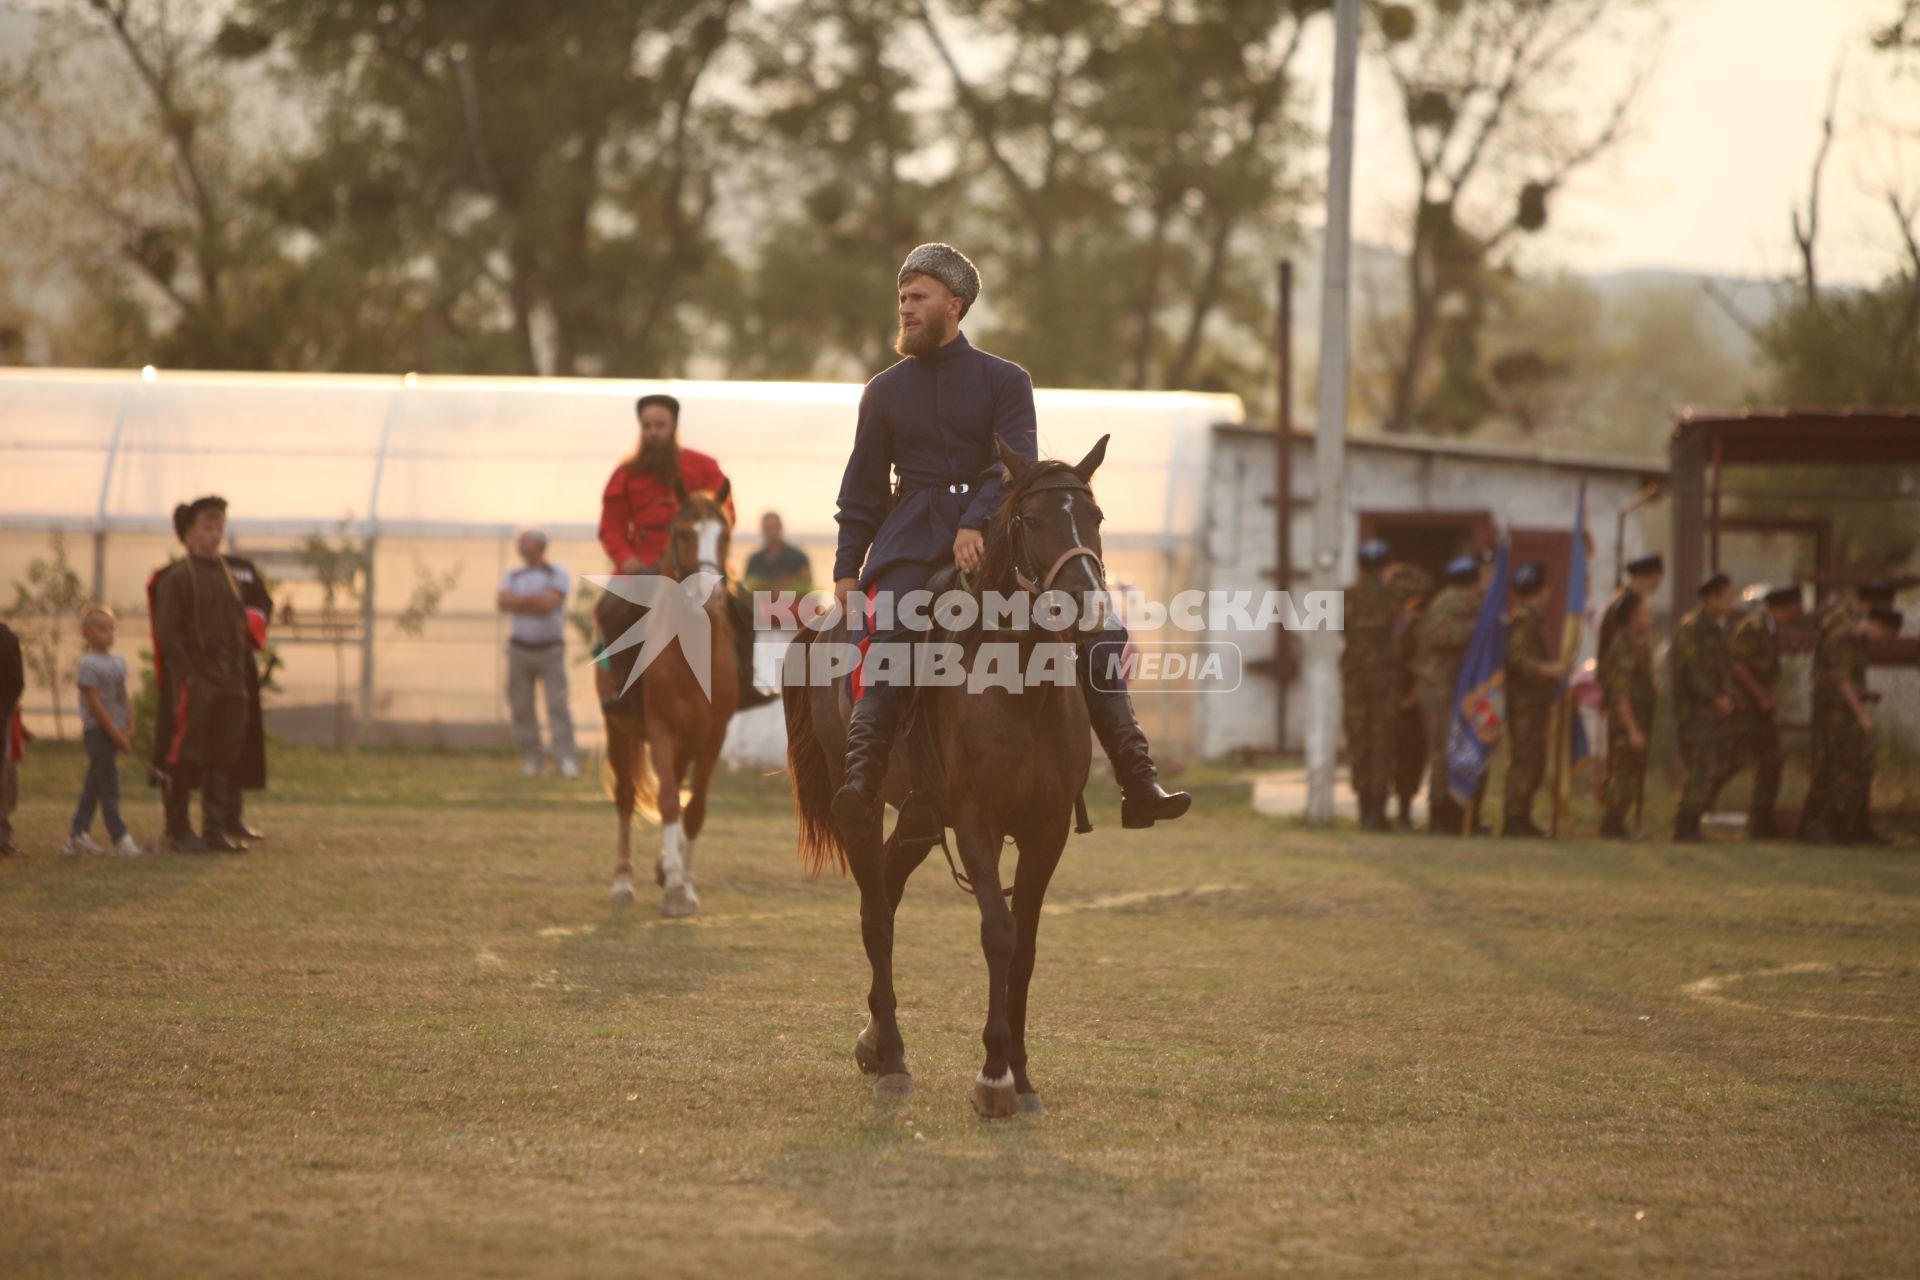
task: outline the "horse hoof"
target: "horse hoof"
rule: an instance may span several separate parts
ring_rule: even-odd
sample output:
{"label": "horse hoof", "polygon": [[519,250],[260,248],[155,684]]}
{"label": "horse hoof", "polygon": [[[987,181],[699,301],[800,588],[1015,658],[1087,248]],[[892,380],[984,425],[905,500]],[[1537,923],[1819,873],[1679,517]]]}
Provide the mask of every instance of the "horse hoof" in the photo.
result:
{"label": "horse hoof", "polygon": [[1015,1100],[1015,1108],[1018,1113],[1031,1115],[1046,1115],[1046,1109],[1038,1093],[1018,1093]]}
{"label": "horse hoof", "polygon": [[620,876],[615,879],[610,896],[612,905],[616,907],[624,907],[631,906],[635,900],[635,892],[631,878],[627,876]]}
{"label": "horse hoof", "polygon": [[877,1076],[872,1087],[876,1099],[889,1099],[906,1097],[913,1093],[912,1077],[904,1071]]}
{"label": "horse hoof", "polygon": [[864,1075],[881,1075],[881,1057],[869,1038],[869,1031],[863,1031],[856,1040],[854,1055],[856,1063]]}
{"label": "horse hoof", "polygon": [[701,907],[698,898],[689,886],[664,894],[661,906],[662,916],[669,918],[689,918],[699,915]]}
{"label": "horse hoof", "polygon": [[1016,1092],[1011,1070],[997,1080],[990,1080],[983,1074],[977,1079],[972,1091],[971,1098],[974,1109],[980,1117],[988,1119],[1012,1117],[1016,1109]]}

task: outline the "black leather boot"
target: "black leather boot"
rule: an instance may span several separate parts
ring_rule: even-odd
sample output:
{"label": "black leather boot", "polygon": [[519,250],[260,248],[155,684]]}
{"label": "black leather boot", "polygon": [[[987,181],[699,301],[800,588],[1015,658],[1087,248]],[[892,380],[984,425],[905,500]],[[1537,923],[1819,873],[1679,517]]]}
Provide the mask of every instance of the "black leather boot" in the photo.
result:
{"label": "black leather boot", "polygon": [[1703,838],[1700,827],[1700,815],[1681,811],[1676,813],[1673,834],[1673,841],[1683,843],[1700,842]]}
{"label": "black leather boot", "polygon": [[230,772],[211,769],[207,772],[202,801],[202,838],[207,848],[219,852],[244,852],[249,848],[244,841],[235,838],[231,833],[232,818],[227,806],[230,787]]}
{"label": "black leather boot", "polygon": [[1748,838],[1754,841],[1779,839],[1782,833],[1775,814],[1771,809],[1755,809],[1750,814],[1747,832]]}
{"label": "black leather boot", "polygon": [[912,690],[904,686],[874,685],[866,687],[859,701],[855,701],[847,731],[846,778],[833,800],[832,812],[844,843],[851,849],[869,841],[878,844],[884,807],[882,788],[895,735]]}
{"label": "black leather boot", "polygon": [[225,832],[232,839],[242,841],[260,841],[265,839],[263,833],[250,827],[244,820],[244,790],[237,785],[229,784],[224,812],[226,819]]}
{"label": "black leather boot", "polygon": [[207,844],[191,829],[190,814],[191,793],[180,776],[185,766],[177,768],[174,777],[162,784],[165,833],[163,847],[172,852],[185,853],[204,853],[208,851]]}
{"label": "black leather boot", "polygon": [[1598,834],[1601,839],[1626,839],[1628,835],[1625,819],[1625,809],[1610,809],[1605,812]]}
{"label": "black leather boot", "polygon": [[1102,689],[1083,679],[1081,688],[1095,734],[1112,765],[1115,777],[1122,790],[1122,826],[1131,830],[1152,827],[1156,821],[1177,819],[1191,806],[1191,798],[1186,792],[1168,792],[1160,786],[1144,732],[1137,721],[1128,695],[1124,690]]}
{"label": "black leather boot", "polygon": [[1511,817],[1504,817],[1501,836],[1508,837],[1544,838],[1546,833],[1533,822],[1530,814],[1517,814]]}

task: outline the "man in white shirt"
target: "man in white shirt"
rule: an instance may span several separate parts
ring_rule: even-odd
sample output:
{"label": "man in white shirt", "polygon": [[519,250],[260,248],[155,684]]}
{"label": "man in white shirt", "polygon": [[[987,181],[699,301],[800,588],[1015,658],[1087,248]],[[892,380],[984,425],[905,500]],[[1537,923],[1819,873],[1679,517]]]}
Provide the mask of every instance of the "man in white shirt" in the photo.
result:
{"label": "man in white shirt", "polygon": [[565,605],[572,582],[567,568],[546,560],[547,536],[538,530],[528,530],[519,535],[517,547],[524,564],[504,575],[498,597],[498,609],[511,617],[508,657],[508,697],[524,776],[538,775],[544,762],[535,703],[535,684],[544,684],[552,752],[562,777],[580,777],[569,708],[565,655]]}

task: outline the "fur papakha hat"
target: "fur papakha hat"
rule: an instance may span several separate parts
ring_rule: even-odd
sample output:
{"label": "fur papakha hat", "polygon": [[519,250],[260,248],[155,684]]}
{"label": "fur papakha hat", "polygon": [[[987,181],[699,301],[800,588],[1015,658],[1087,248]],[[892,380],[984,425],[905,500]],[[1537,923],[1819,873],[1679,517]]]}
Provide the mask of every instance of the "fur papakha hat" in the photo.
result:
{"label": "fur papakha hat", "polygon": [[902,283],[912,274],[924,274],[938,280],[963,302],[963,313],[971,307],[979,295],[981,284],[979,272],[970,259],[948,244],[935,242],[920,245],[909,253],[898,274],[897,283]]}

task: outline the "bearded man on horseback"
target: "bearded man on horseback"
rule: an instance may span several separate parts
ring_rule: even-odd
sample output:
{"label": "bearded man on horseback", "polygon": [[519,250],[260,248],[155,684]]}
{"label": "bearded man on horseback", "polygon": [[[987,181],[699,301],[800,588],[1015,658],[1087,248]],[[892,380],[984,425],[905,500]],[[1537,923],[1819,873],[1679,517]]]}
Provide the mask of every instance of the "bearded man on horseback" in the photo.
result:
{"label": "bearded man on horseback", "polygon": [[[1028,461],[1037,459],[1036,421],[1031,378],[1022,367],[972,347],[958,326],[980,292],[980,276],[971,260],[949,245],[934,242],[913,249],[898,273],[899,362],[870,380],[860,401],[855,442],[839,489],[834,591],[843,608],[856,591],[886,592],[897,602],[950,563],[971,576],[981,568],[985,529],[1007,491],[995,440]],[[1186,793],[1165,792],[1123,683],[1113,676],[1093,679],[1092,643],[1079,644],[1075,673],[1095,734],[1109,758],[1122,791],[1122,826],[1140,829],[1184,814],[1191,802]],[[874,839],[882,812],[881,788],[896,730],[911,696],[911,687],[880,681],[865,684],[847,729],[846,782],[832,801],[834,818],[849,844]],[[894,624],[871,632],[871,644],[911,642],[913,631],[898,616]],[[1118,651],[1127,636],[1111,616],[1100,644]]]}
{"label": "bearded man on horseback", "polygon": [[[677,434],[680,406],[676,397],[660,393],[641,396],[635,404],[640,436],[635,451],[616,467],[604,488],[599,533],[600,543],[619,575],[654,573],[667,543],[669,529],[689,493],[721,491],[725,478],[716,459],[679,444]],[[604,709],[612,710],[620,704],[619,686],[605,662],[596,665],[596,687]],[[729,527],[736,517],[730,492],[723,503]]]}

